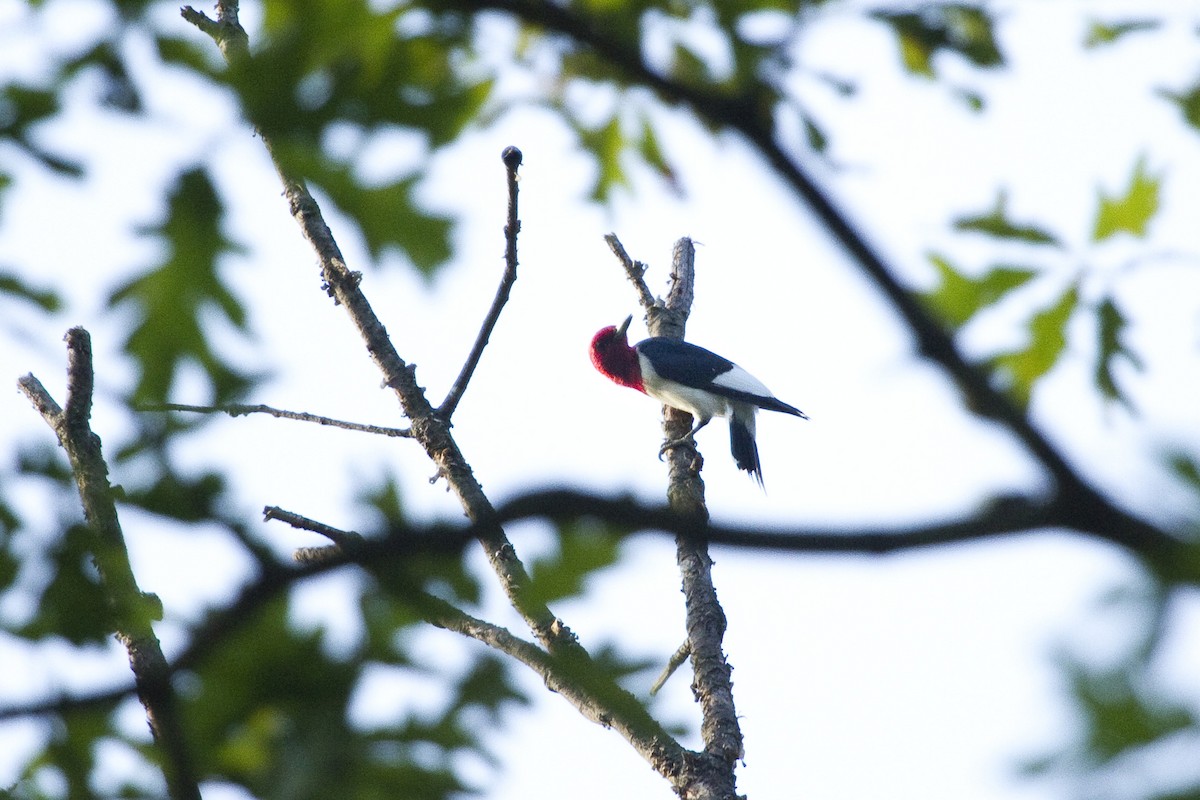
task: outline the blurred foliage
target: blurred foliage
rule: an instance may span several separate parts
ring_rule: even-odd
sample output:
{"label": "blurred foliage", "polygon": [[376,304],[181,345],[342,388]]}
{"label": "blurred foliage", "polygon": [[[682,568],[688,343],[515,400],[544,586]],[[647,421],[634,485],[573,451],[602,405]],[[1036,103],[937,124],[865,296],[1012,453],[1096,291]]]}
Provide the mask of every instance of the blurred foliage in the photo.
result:
{"label": "blurred foliage", "polygon": [[1160,27],[1159,21],[1152,19],[1145,19],[1111,23],[1107,23],[1094,19],[1090,24],[1084,42],[1084,47],[1089,49],[1112,44],[1129,34],[1155,30]]}
{"label": "blurred foliage", "polygon": [[113,629],[109,598],[103,592],[97,571],[92,562],[91,533],[85,525],[73,524],[66,528],[61,539],[51,545],[46,555],[49,563],[43,568],[50,573],[50,579],[36,598],[36,616],[14,631],[21,636],[37,640],[53,637],[62,637],[74,644],[100,644],[107,641]]}
{"label": "blurred foliage", "polygon": [[1162,636],[1170,634],[1166,605],[1169,595],[1151,584],[1118,588],[1102,599],[1098,614],[1123,613],[1140,621],[1127,645],[1103,663],[1066,648],[1055,653],[1071,708],[1081,721],[1076,738],[1057,751],[1026,760],[1021,769],[1029,776],[1063,778],[1071,788],[1071,796],[1085,798],[1114,796],[1113,789],[1123,784],[1136,784],[1138,796],[1177,800],[1200,797],[1200,772],[1189,758],[1182,762],[1171,752],[1193,750],[1200,732],[1200,718],[1194,704],[1175,690],[1165,690],[1156,673]]}
{"label": "blurred foliage", "polygon": [[468,752],[490,760],[484,736],[488,728],[481,720],[495,720],[507,704],[527,702],[513,681],[510,663],[488,654],[474,659],[461,675],[447,677],[446,702],[433,711],[406,712],[396,724],[367,729],[353,722],[355,693],[366,670],[377,666],[365,650],[341,659],[330,654],[320,632],[300,632],[287,622],[287,603],[273,602],[244,624],[226,634],[195,672],[195,684],[185,699],[192,745],[201,774],[235,781],[260,798],[326,797],[381,798],[439,798],[472,789],[457,775],[456,758]]}
{"label": "blurred foliage", "polygon": [[1147,174],[1145,160],[1144,157],[1137,162],[1127,190],[1119,196],[1109,196],[1101,192],[1092,237],[1094,241],[1100,242],[1123,230],[1139,238],[1145,238],[1147,225],[1159,209],[1159,196],[1160,178]]}
{"label": "blurred foliage", "polygon": [[[809,78],[840,101],[853,102],[869,78],[822,73],[796,46],[808,20],[821,13],[856,15],[894,38],[901,70],[922,84],[939,85],[973,114],[987,109],[986,75],[1006,67],[1002,15],[984,3],[850,3],[843,0],[595,0],[518,4],[520,20],[460,3],[382,3],[365,0],[264,0],[248,58],[228,66],[211,40],[149,2],[92,0],[107,20],[63,50],[41,52],[23,74],[0,75],[0,212],[14,199],[31,168],[54,181],[88,181],[90,163],[57,145],[53,132],[75,107],[146,127],[157,125],[148,89],[163,73],[181,75],[235,101],[244,119],[272,143],[274,157],[341,211],[376,262],[397,254],[431,281],[454,254],[455,218],[422,199],[431,166],[441,152],[519,103],[537,104],[555,115],[595,166],[590,198],[603,203],[636,190],[642,170],[680,193],[691,167],[663,134],[662,82],[674,81],[696,109],[737,109],[774,134],[779,118],[796,119],[804,145],[817,154],[835,153],[839,129],[801,104],[794,86]],[[472,645],[456,670],[433,669],[421,658],[422,592],[462,609],[481,604],[485,585],[459,556],[430,554],[358,573],[359,640],[342,650],[291,620],[289,595],[278,596],[218,629],[211,645],[180,679],[190,745],[205,780],[237,785],[255,797],[443,798],[482,789],[463,778],[465,760],[494,763],[487,740],[511,708],[530,702],[516,682],[514,663]],[[1144,362],[1132,343],[1137,322],[1124,303],[1117,277],[1094,268],[1116,247],[1151,235],[1167,175],[1142,156],[1122,190],[1097,192],[1090,230],[1069,235],[1011,210],[1007,189],[982,211],[959,214],[950,224],[956,240],[987,247],[987,256],[958,256],[951,245],[929,253],[935,283],[918,295],[957,336],[1001,309],[1018,307],[1021,345],[979,357],[1023,404],[1068,353],[1086,353],[1096,397],[1132,408],[1121,380]],[[169,174],[156,221],[137,232],[159,247],[155,258],[112,278],[105,311],[127,332],[121,346],[133,379],[113,389],[127,407],[167,402],[188,370],[198,372],[213,404],[245,398],[263,377],[233,358],[229,341],[252,346],[254,309],[238,291],[237,268],[246,250],[228,234],[226,193],[205,153],[196,153]],[[100,589],[70,474],[49,447],[22,451],[14,467],[0,466],[0,586],[5,636],[22,647],[55,646],[75,655],[112,645],[109,600]],[[1078,741],[1030,766],[1030,774],[1106,775],[1129,754],[1199,727],[1195,711],[1164,691],[1153,670],[1158,637],[1149,637],[1121,663],[1097,668],[1073,656],[1059,659],[1065,689],[1080,718]],[[230,479],[220,467],[181,468],[172,448],[205,423],[142,412],[108,449],[125,474],[121,513],[147,512],[156,527],[221,529],[265,572],[276,567],[271,550],[247,534]],[[122,728],[111,702],[51,716],[43,747],[27,761],[16,797],[153,796],[159,787],[98,788],[101,747],[115,742],[158,761],[151,747]],[[613,532],[591,522],[559,526],[557,549],[530,564],[534,594],[548,602],[580,597],[592,575],[618,562],[622,551]],[[64,312],[65,287],[47,285],[35,265],[8,261],[0,271],[0,304],[47,315]],[[368,674],[434,689],[377,723],[356,722],[355,703]],[[395,480],[362,490],[363,529],[383,533],[410,521]],[[1088,20],[1081,41],[1094,58],[1161,27],[1158,19]],[[38,37],[61,2],[41,0],[22,9],[0,37]],[[652,665],[607,644],[592,651],[604,679],[625,680]],[[1200,131],[1200,83],[1156,91]],[[1167,464],[1181,484],[1200,496],[1200,467],[1194,453],[1170,452]],[[364,162],[369,144],[404,142],[384,166]],[[1136,797],[1196,797],[1197,787],[1165,787]],[[28,515],[17,494],[39,497],[53,515]],[[524,78],[526,95],[501,92],[508,72]],[[716,136],[725,129],[703,115],[696,121]],[[538,23],[574,24],[574,38]]]}
{"label": "blurred foliage", "polygon": [[57,312],[62,306],[61,296],[55,290],[34,288],[19,275],[11,273],[0,273],[0,295],[25,300],[35,305],[45,312]]}
{"label": "blurred foliage", "polygon": [[610,534],[604,525],[593,520],[559,524],[558,549],[555,553],[532,561],[528,567],[531,579],[530,594],[539,603],[549,603],[583,594],[587,578],[598,571],[615,564],[620,556],[620,539]]}
{"label": "blurred foliage", "polygon": [[993,209],[984,214],[961,217],[954,221],[954,229],[961,232],[979,232],[1003,240],[1014,240],[1031,244],[1042,244],[1059,245],[1059,239],[1043,228],[1033,224],[1013,222],[1007,215],[1007,192],[1000,191]]}
{"label": "blurred foliage", "polygon": [[979,312],[993,307],[1009,293],[1024,285],[1037,275],[1037,269],[998,265],[990,267],[980,278],[971,278],[958,269],[944,256],[931,252],[927,257],[939,272],[939,282],[936,288],[921,295],[924,300],[938,311],[949,325],[956,328],[963,326]]}
{"label": "blurred foliage", "polygon": [[995,37],[994,22],[990,12],[981,5],[958,3],[926,3],[916,11],[879,10],[871,12],[871,16],[887,24],[895,35],[904,68],[912,74],[932,79],[938,76],[933,59],[941,52],[956,53],[977,67],[990,68],[1004,65],[1004,59]]}
{"label": "blurred foliage", "polygon": [[[1028,316],[1026,344],[1018,348],[991,355],[985,362],[1018,403],[1027,405],[1039,380],[1049,374],[1073,346],[1067,331],[1074,321],[1086,316],[1095,335],[1094,345],[1074,345],[1085,351],[1091,350],[1093,384],[1100,397],[1135,411],[1118,378],[1119,363],[1140,371],[1145,364],[1129,342],[1129,321],[1108,284],[1109,278],[1096,270],[1075,268],[1074,280],[1062,289],[1063,269],[1007,264],[990,265],[976,278],[972,269],[955,264],[945,253],[929,253],[927,257],[937,272],[935,287],[917,294],[950,328],[961,329],[1027,288],[1043,291],[1047,282],[1059,286],[1054,301]],[[1114,197],[1098,191],[1090,244],[1102,246],[1123,232],[1142,239],[1159,210],[1160,177],[1149,173],[1144,155],[1134,165],[1128,188]],[[951,226],[958,233],[983,235],[1006,244],[1024,247],[1026,252],[1043,252],[1042,248],[1070,249],[1063,242],[1070,240],[1040,225],[1013,220],[1008,213],[1008,192],[1001,190],[990,211],[958,217]],[[1103,288],[1093,289],[1090,284],[1103,284]]]}
{"label": "blurred foliage", "polygon": [[145,228],[142,232],[159,237],[167,250],[162,263],[116,289],[109,298],[110,308],[133,312],[135,322],[123,348],[142,373],[130,399],[138,405],[167,403],[178,372],[186,363],[200,367],[210,384],[212,404],[229,403],[240,398],[254,381],[215,353],[203,325],[205,312],[216,311],[237,329],[245,330],[247,323],[246,309],[220,274],[220,258],[240,252],[241,248],[226,239],[220,229],[222,205],[205,170],[192,168],[181,175],[169,198],[167,216],[161,225]]}
{"label": "blurred foliage", "polygon": [[1078,305],[1079,297],[1079,287],[1073,284],[1065,289],[1054,303],[1034,314],[1029,321],[1029,339],[1024,347],[992,357],[991,364],[1017,400],[1027,406],[1034,384],[1052,369],[1065,351],[1067,343],[1067,324]]}

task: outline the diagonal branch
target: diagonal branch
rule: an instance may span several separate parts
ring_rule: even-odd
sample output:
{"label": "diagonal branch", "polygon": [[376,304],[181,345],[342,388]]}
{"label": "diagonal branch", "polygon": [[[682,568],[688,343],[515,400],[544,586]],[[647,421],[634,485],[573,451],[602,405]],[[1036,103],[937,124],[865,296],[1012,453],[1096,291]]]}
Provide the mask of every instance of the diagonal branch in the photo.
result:
{"label": "diagonal branch", "polygon": [[541,677],[551,691],[563,697],[586,718],[604,727],[616,730],[661,774],[668,776],[679,769],[684,760],[684,750],[634,697],[618,686],[590,660],[580,660],[567,653],[552,655],[533,644],[515,636],[505,628],[477,619],[435,596],[422,592],[417,601],[421,615],[430,624],[476,640],[523,663]]}
{"label": "diagonal branch", "polygon": [[[496,518],[493,508],[451,434],[449,421],[437,413],[416,381],[415,368],[400,357],[360,287],[361,275],[349,270],[314,198],[299,178],[287,172],[269,137],[260,135],[280,177],[289,207],[303,234],[316,253],[327,292],[347,312],[364,341],[387,386],[395,393],[405,415],[410,419],[413,438],[420,443],[462,505],[472,523],[472,529],[509,600],[550,656],[577,664],[592,664],[592,659],[569,628],[529,591],[530,577]],[[244,32],[237,20],[237,3],[233,0],[218,2],[218,27],[214,30],[202,13],[185,7],[183,16],[214,35],[230,60],[244,56]],[[677,744],[674,751],[662,750],[674,743],[651,732],[652,745],[647,751],[634,742],[636,748],[650,754],[655,769],[673,782],[684,771]],[[630,698],[612,704],[610,725],[627,718],[637,729],[639,716],[647,713],[634,699]],[[314,570],[338,561],[336,554],[301,565]],[[514,257],[511,264],[515,270],[515,202],[510,219],[510,241]],[[508,157],[506,163],[515,182],[516,158]],[[228,37],[233,44],[227,48],[221,37]],[[254,596],[243,594],[242,599],[249,603]],[[267,577],[277,577],[279,571],[271,571]],[[618,690],[616,698],[627,697]]]}
{"label": "diagonal branch", "polygon": [[[360,286],[361,274],[350,270],[316,202],[302,180],[287,171],[270,137],[259,133],[283,185],[283,195],[303,235],[317,255],[326,292],[346,311],[384,379],[383,383],[395,393],[404,414],[410,419],[413,438],[422,446],[461,503],[469,519],[479,524],[478,537],[489,563],[513,607],[518,611],[540,642],[553,652],[555,648],[582,649],[570,629],[542,602],[531,598],[525,588],[529,582],[528,574],[500,526],[492,522],[495,511],[450,432],[449,422],[437,414],[416,379],[415,368],[400,357]],[[244,55],[244,32],[237,20],[237,2],[224,0],[217,4],[218,19],[215,23],[189,6],[182,10],[183,17],[214,36],[229,60],[235,61]]]}
{"label": "diagonal branch", "polygon": [[165,754],[164,773],[172,800],[200,800],[198,781],[186,744],[170,680],[170,671],[151,623],[161,617],[161,605],[155,596],[143,594],[136,583],[116,510],[114,492],[108,478],[108,468],[102,453],[100,439],[90,428],[94,381],[90,334],[78,326],[67,331],[68,367],[68,397],[63,411],[32,373],[21,378],[17,383],[55,433],[70,462],[86,520],[92,535],[92,553],[109,603],[117,636],[127,651],[136,686],[152,735]]}
{"label": "diagonal branch", "polygon": [[509,298],[512,287],[517,278],[517,236],[520,230],[520,222],[518,216],[518,169],[522,162],[522,152],[512,145],[503,149],[502,158],[507,171],[508,201],[507,222],[504,229],[506,244],[505,259],[506,267],[495,297],[471,351],[460,373],[437,411],[438,416],[447,421],[452,417],[464,393],[502,311]]}
{"label": "diagonal branch", "polygon": [[648,266],[642,262],[633,260],[629,255],[615,233],[610,233],[604,237],[606,242],[614,254],[622,264],[628,278],[637,292],[640,304],[648,313],[655,305],[655,300],[644,279]]}

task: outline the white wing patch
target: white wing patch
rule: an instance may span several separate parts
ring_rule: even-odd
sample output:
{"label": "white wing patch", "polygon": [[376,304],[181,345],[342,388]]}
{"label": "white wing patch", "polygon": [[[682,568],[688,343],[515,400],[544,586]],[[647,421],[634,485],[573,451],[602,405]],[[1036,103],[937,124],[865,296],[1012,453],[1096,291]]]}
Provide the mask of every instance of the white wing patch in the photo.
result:
{"label": "white wing patch", "polygon": [[763,383],[743,369],[735,364],[730,370],[718,376],[713,380],[713,384],[736,391],[764,398],[770,398],[774,395]]}

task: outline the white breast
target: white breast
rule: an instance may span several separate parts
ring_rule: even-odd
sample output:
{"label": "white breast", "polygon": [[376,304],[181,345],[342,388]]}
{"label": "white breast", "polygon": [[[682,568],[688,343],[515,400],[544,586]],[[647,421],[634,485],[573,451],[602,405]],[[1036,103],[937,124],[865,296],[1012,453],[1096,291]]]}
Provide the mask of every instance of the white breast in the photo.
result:
{"label": "white breast", "polygon": [[[669,406],[688,412],[699,422],[706,422],[714,417],[728,416],[730,404],[727,399],[709,392],[662,379],[654,370],[648,359],[639,354],[644,389],[648,395]],[[718,380],[726,376],[722,375]]]}

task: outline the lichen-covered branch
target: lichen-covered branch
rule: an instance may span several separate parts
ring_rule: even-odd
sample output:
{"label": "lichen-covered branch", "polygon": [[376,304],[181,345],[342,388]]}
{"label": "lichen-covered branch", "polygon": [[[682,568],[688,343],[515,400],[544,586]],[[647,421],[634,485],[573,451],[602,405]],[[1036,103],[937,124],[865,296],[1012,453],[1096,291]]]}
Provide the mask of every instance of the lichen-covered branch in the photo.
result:
{"label": "lichen-covered branch", "polygon": [[91,547],[117,635],[127,651],[139,698],[143,704],[154,740],[163,749],[165,777],[172,800],[200,800],[200,791],[185,742],[170,679],[171,673],[151,624],[162,615],[158,597],[141,593],[133,573],[118,517],[100,438],[90,429],[94,376],[90,335],[83,327],[70,328],[66,336],[68,355],[68,397],[63,411],[37,378],[30,374],[17,381],[20,388],[55,433],[70,462],[86,520],[92,534]]}

